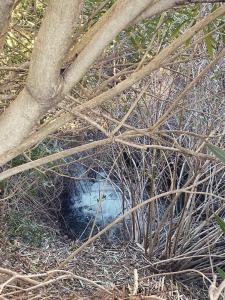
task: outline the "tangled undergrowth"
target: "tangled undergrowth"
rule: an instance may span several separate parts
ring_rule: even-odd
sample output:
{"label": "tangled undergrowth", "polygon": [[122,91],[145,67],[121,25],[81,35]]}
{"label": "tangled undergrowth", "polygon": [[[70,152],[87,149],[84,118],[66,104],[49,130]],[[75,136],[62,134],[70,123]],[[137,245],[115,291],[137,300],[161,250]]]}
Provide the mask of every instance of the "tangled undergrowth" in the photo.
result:
{"label": "tangled undergrowth", "polygon": [[[212,296],[222,279],[217,275],[217,268],[225,269],[224,237],[217,224],[213,215],[225,216],[224,167],[210,152],[206,145],[209,143],[224,147],[224,70],[224,19],[221,15],[199,31],[191,30],[203,24],[202,18],[214,15],[217,10],[225,9],[217,0],[216,4],[204,3],[178,7],[125,28],[104,48],[92,64],[85,70],[85,74],[59,104],[46,112],[32,130],[30,137],[36,139],[36,146],[32,142],[7,164],[1,167],[0,196],[0,299],[26,300],[39,299],[101,299],[106,300],[175,299],[206,299],[210,288]],[[83,180],[96,170],[104,171],[108,181],[113,182],[121,192],[123,211],[131,220],[127,237],[102,238],[103,231],[83,244],[69,239],[58,224],[61,208],[60,195],[65,187],[63,178],[74,180]],[[26,86],[35,38],[42,22],[48,0],[34,1],[21,0],[15,9],[5,39],[0,65],[0,111],[3,115]],[[92,27],[110,8],[114,1],[92,1],[85,1],[79,24],[70,45],[79,46],[88,31],[92,36]],[[153,62],[161,62],[138,81],[129,81]],[[85,172],[79,178],[72,178],[70,170],[77,167],[78,160],[85,168]],[[65,79],[67,64],[72,62],[64,56],[66,68],[62,65],[58,71]],[[186,36],[189,31],[191,35],[180,44],[179,40]],[[54,131],[48,128],[55,124]],[[114,223],[123,221],[123,217]],[[42,134],[47,130],[48,136]],[[42,139],[36,137],[41,133]]]}

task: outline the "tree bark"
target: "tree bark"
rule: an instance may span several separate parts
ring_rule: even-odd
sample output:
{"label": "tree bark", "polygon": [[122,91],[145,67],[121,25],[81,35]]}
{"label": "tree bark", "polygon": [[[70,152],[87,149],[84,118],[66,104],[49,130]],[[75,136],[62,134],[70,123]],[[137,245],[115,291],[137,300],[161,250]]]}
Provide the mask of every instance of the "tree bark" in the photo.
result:
{"label": "tree bark", "polygon": [[[37,142],[75,117],[68,113],[58,119],[54,122],[41,129],[40,132],[34,132],[36,124],[40,117],[56,104],[82,77],[108,43],[125,27],[142,15],[147,7],[149,11],[151,0],[133,0],[117,2],[112,6],[111,10],[96,23],[94,28],[84,36],[81,48],[78,56],[70,67],[65,73],[63,79],[60,75],[61,64],[70,44],[73,24],[79,15],[81,1],[66,0],[67,6],[63,0],[58,1],[51,0],[47,12],[36,41],[34,49],[27,83],[24,89],[14,102],[0,118],[1,137],[0,144],[0,164],[5,163]],[[163,61],[175,50],[205,26],[225,12],[225,4],[196,24],[159,53],[150,63],[110,90],[80,106],[76,110],[81,111],[88,108],[92,108],[114,97],[139,80],[161,66]],[[152,9],[155,14],[155,7],[153,2]],[[34,136],[30,136],[33,129]],[[176,1],[170,0],[170,4]]]}
{"label": "tree bark", "polygon": [[36,40],[31,60],[29,73],[26,85],[17,98],[1,116],[0,121],[1,134],[0,149],[0,153],[4,154],[7,151],[17,146],[31,133],[41,116],[57,103],[61,98],[64,82],[60,74],[61,67],[64,56],[67,52],[70,46],[71,38],[74,29],[74,25],[80,14],[81,0],[50,0],[46,14]]}
{"label": "tree bark", "polygon": [[0,126],[2,133],[0,144],[0,155],[4,156],[8,150],[12,149],[20,144],[31,133],[41,116],[56,105],[65,94],[69,92],[76,83],[80,80],[87,70],[111,40],[124,28],[146,8],[148,7],[152,0],[129,0],[119,1],[115,3],[107,15],[107,18],[103,16],[103,21],[97,32],[91,37],[86,46],[64,76],[65,80],[60,74],[60,70],[62,66],[63,59],[69,48],[73,31],[73,26],[80,13],[80,7],[81,1],[65,0],[50,0],[49,5],[35,44],[32,56],[28,78],[25,88],[14,102],[0,118]]}
{"label": "tree bark", "polygon": [[1,52],[4,42],[4,38],[5,34],[7,31],[9,24],[10,18],[10,14],[15,1],[13,0],[0,0],[0,52]]}
{"label": "tree bark", "polygon": [[[167,47],[162,50],[151,62],[138,71],[135,72],[129,77],[111,89],[96,97],[82,104],[75,108],[76,112],[81,112],[87,109],[93,108],[105,102],[106,101],[110,101],[114,97],[128,88],[133,84],[161,66],[164,60],[179,47],[199,31],[209,24],[213,20],[225,13],[225,4],[215,11],[204,18],[197,23],[185,32],[175,40]],[[65,113],[49,124],[45,126],[39,131],[36,132],[31,136],[27,139],[20,145],[14,149],[7,151],[3,154],[0,153],[0,165],[5,163],[16,156],[43,139],[48,135],[52,133],[65,124],[73,120],[74,116],[69,113]]]}

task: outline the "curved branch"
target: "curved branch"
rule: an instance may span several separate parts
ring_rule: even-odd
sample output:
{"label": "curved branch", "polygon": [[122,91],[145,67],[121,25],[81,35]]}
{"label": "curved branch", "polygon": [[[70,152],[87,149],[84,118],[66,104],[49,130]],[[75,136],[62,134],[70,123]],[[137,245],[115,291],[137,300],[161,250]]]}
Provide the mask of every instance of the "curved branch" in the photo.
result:
{"label": "curved branch", "polygon": [[61,99],[63,81],[60,75],[60,70],[63,57],[68,50],[74,25],[80,14],[81,0],[50,0],[46,13],[36,40],[32,56],[28,78],[27,82],[24,88],[17,98],[0,117],[1,138],[0,145],[0,153],[3,154],[7,151],[17,146],[31,133],[41,116],[45,113]]}
{"label": "curved branch", "polygon": [[76,58],[65,74],[65,87],[64,92],[68,93],[73,87],[82,77],[108,44],[112,41],[115,36],[125,28],[139,15],[154,1],[152,0],[124,0],[122,1],[117,1],[111,8],[108,12],[104,14],[102,18],[89,30],[83,38],[79,46],[79,50],[75,48],[75,54],[74,54]]}
{"label": "curved branch", "polygon": [[[114,97],[125,90],[144,77],[160,67],[165,59],[179,47],[199,31],[203,29],[208,24],[219,16],[225,13],[225,4],[215,11],[204,18],[197,23],[185,32],[175,40],[169,46],[165,48],[149,63],[140,70],[135,72],[128,78],[109,90],[98,96],[94,98],[75,108],[74,107],[75,112],[79,112],[83,111],[87,109],[93,108],[107,101],[110,101]],[[4,164],[16,156],[43,139],[48,135],[55,131],[62,126],[67,123],[73,120],[74,116],[69,113],[65,113],[54,121],[44,126],[40,131],[35,133],[26,140],[19,146],[16,148],[6,152],[0,156],[0,164]]]}

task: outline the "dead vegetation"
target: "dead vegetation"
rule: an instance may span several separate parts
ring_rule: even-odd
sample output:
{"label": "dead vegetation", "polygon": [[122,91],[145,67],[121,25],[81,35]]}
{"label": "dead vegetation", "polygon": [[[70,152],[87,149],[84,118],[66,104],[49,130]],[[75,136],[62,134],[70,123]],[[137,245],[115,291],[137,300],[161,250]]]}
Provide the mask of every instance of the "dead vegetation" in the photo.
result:
{"label": "dead vegetation", "polygon": [[[107,47],[73,89],[59,104],[43,116],[25,142],[3,159],[13,159],[1,167],[0,180],[0,299],[27,300],[38,299],[167,300],[206,299],[210,293],[210,300],[217,300],[223,293],[223,282],[218,274],[217,267],[224,269],[224,237],[213,215],[225,216],[224,167],[207,149],[207,142],[224,147],[224,51],[221,31],[224,25],[220,17],[213,21],[212,27],[206,25],[208,15],[212,18],[219,10],[220,3],[213,8],[208,4],[190,7],[190,11],[176,10],[152,19],[152,23],[141,23],[121,32]],[[103,170],[108,180],[117,186],[122,196],[123,215],[83,242],[71,240],[61,229],[59,219],[61,207],[60,195],[65,187],[63,178],[80,180],[91,177],[96,170]],[[0,63],[0,109],[3,114],[24,87],[28,72],[33,43],[45,11],[45,1],[23,1],[14,15]],[[81,40],[88,28],[110,8],[111,2],[104,1],[94,10],[89,7],[82,14],[82,28],[74,35],[74,39]],[[71,176],[70,170],[82,163],[87,171],[78,178]],[[107,235],[118,222],[125,228],[121,236]],[[187,16],[188,24],[184,23],[179,32],[174,32],[178,23],[183,23],[183,15]],[[209,36],[214,38],[215,46],[209,54]],[[140,75],[144,68],[146,76]],[[174,16],[174,23],[169,19]],[[151,72],[146,71],[149,66]]]}
{"label": "dead vegetation", "polygon": [[[71,261],[64,270],[60,270],[55,269],[59,262],[64,260],[74,249],[79,247],[79,243],[66,240],[62,241],[59,237],[44,247],[35,248],[31,248],[18,242],[10,245],[4,242],[5,247],[1,247],[1,295],[1,299],[154,299],[149,296],[154,295],[159,299],[163,298],[168,299],[192,299],[187,287],[181,284],[172,276],[164,276],[148,278],[156,270],[151,264],[144,254],[144,251],[134,243],[129,242],[125,244],[119,242],[115,243],[109,243],[100,241],[88,247],[78,256]],[[12,267],[14,271],[9,271]]]}

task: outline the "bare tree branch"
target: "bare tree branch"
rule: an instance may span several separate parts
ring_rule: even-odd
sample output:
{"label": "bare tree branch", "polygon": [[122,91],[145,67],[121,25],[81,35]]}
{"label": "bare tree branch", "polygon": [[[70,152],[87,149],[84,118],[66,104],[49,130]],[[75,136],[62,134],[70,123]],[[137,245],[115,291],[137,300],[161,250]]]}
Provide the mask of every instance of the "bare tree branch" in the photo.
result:
{"label": "bare tree branch", "polygon": [[15,1],[13,0],[0,0],[0,53],[3,45],[4,37],[4,36],[7,30],[9,23],[10,19],[10,15],[13,5]]}
{"label": "bare tree branch", "polygon": [[64,57],[69,48],[74,24],[80,13],[80,8],[81,0],[74,1],[70,0],[62,1],[50,0],[47,11],[36,41],[32,56],[28,79],[25,87],[18,97],[9,107],[1,117],[0,124],[3,133],[1,139],[0,152],[3,156],[6,151],[17,146],[29,135],[41,116],[56,105],[62,98],[82,77],[90,66],[100,54],[108,43],[125,27],[151,3],[151,0],[126,0],[115,4],[110,11],[107,17],[103,17],[103,23],[97,32],[92,36],[87,45],[65,74],[65,80],[60,74],[61,65]]}
{"label": "bare tree branch", "polygon": [[[167,58],[172,53],[179,47],[199,31],[212,21],[225,12],[225,4],[212,13],[208,15],[204,18],[198,22],[175,40],[167,47],[162,50],[154,59],[140,70],[135,72],[128,78],[111,89],[73,109],[76,111],[74,112],[80,112],[94,107],[112,99],[114,97],[122,92],[144,77],[160,67]],[[65,113],[54,121],[47,125],[27,139],[26,141],[16,148],[6,152],[0,156],[0,164],[5,163],[14,157],[44,138],[44,137],[53,132],[68,122],[72,121],[75,117],[69,113]]]}
{"label": "bare tree branch", "polygon": [[64,92],[68,93],[72,88],[81,78],[85,74],[87,70],[93,63],[102,52],[103,50],[114,37],[125,28],[140,14],[154,1],[151,0],[126,0],[122,1],[117,1],[105,15],[96,23],[92,29],[88,31],[86,35],[84,36],[80,45],[79,50],[75,51],[76,58],[72,65],[70,66],[65,75],[65,87]]}
{"label": "bare tree branch", "polygon": [[19,166],[14,168],[12,168],[1,173],[0,174],[0,180],[6,179],[7,178],[11,176],[38,166],[49,163],[50,162],[70,156],[74,154],[83,152],[97,147],[100,146],[108,144],[112,142],[112,138],[107,138],[105,139],[80,146],[66,150],[38,159]]}
{"label": "bare tree branch", "polygon": [[1,134],[0,153],[3,153],[9,149],[14,147],[21,143],[25,137],[27,137],[41,116],[60,99],[63,86],[63,81],[60,75],[60,70],[63,57],[69,48],[74,25],[80,14],[81,0],[59,0],[61,1],[51,0],[49,5],[35,44],[32,56],[28,78],[27,82],[24,88],[17,98],[1,116],[0,119]]}

